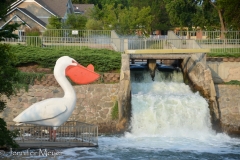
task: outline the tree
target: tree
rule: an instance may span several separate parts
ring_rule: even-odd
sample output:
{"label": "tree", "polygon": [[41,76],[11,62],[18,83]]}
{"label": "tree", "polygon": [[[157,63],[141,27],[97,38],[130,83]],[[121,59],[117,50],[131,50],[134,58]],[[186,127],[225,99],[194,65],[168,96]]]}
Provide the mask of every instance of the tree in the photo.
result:
{"label": "tree", "polygon": [[130,6],[140,8],[140,9],[144,7],[148,7],[148,5],[151,9],[151,14],[153,18],[151,24],[151,31],[159,30],[166,31],[173,27],[172,26],[169,19],[168,14],[166,10],[166,4],[164,0],[147,0],[149,1],[143,0],[131,0],[130,2]]}
{"label": "tree", "polygon": [[[218,22],[220,25],[221,34],[220,38],[224,39],[225,37],[225,31],[229,30],[230,29],[240,29],[240,1],[238,0],[230,0],[232,1],[226,0],[200,0],[200,2],[204,8],[204,5],[209,4],[210,4],[218,15],[219,20]],[[208,7],[203,9],[208,10],[211,9]]]}
{"label": "tree", "polygon": [[[6,44],[1,44],[0,42],[0,111],[1,113],[5,107],[6,109],[6,104],[4,100],[2,99],[2,95],[4,95],[9,98],[15,91],[13,86],[13,82],[17,80],[16,75],[18,71],[13,65],[14,57],[12,53],[10,51],[10,46]],[[0,118],[0,147],[12,147],[14,148],[18,146],[16,142],[15,142],[13,138],[16,137],[16,133],[8,130],[7,127],[6,123],[4,119]],[[0,30],[0,41],[4,40],[6,38],[17,38],[17,35],[14,35],[12,31],[16,30],[20,25],[16,23],[14,24],[6,25],[2,28]],[[13,1],[9,0],[2,0],[0,3],[0,17],[4,19],[4,15],[5,16],[10,5]]]}
{"label": "tree", "polygon": [[172,26],[169,19],[166,9],[165,5],[166,5],[164,1],[162,0],[158,1],[154,0],[152,1],[153,2],[149,1],[151,8],[151,14],[153,17],[153,22],[152,20],[151,25],[152,31],[158,30],[167,31],[172,28]]}
{"label": "tree", "polygon": [[110,4],[114,6],[114,8],[119,8],[117,7],[121,6],[121,8],[126,8],[124,7],[128,8],[129,7],[129,3],[128,0],[102,0],[100,1],[101,3],[100,2],[101,7],[99,8],[103,8],[105,5],[109,5]]}
{"label": "tree", "polygon": [[48,23],[46,27],[48,29],[44,32],[44,36],[55,37],[61,37],[63,33],[60,31],[54,29],[61,29],[62,27],[62,25],[61,18],[60,18],[56,16],[51,16],[48,20],[49,23]]}
{"label": "tree", "polygon": [[62,24],[61,19],[60,17],[54,16],[52,15],[48,20],[49,23],[48,24],[46,27],[48,29],[61,29],[62,28]]}
{"label": "tree", "polygon": [[192,20],[197,10],[196,6],[197,2],[198,1],[192,0],[177,0],[171,1],[165,0],[166,4],[166,9],[168,13],[170,20],[170,21],[173,26],[177,26],[182,28],[183,27],[188,27],[191,29],[193,25],[194,25]]}
{"label": "tree", "polygon": [[[240,1],[238,0],[230,0],[232,1],[226,0],[218,0],[218,6],[222,15],[220,15],[219,16],[221,22],[221,20],[220,16],[222,16],[223,20],[222,24],[223,23],[225,22],[225,27],[229,29],[236,29],[240,30]],[[210,3],[214,6],[214,2]],[[217,12],[220,14],[219,11]]]}
{"label": "tree", "polygon": [[221,27],[221,36],[220,36],[223,40],[225,37],[224,31],[226,31],[226,27],[225,20],[223,16],[224,10],[224,6],[221,5],[220,0],[212,1],[213,0],[208,0],[208,1],[216,10],[218,14]]}
{"label": "tree", "polygon": [[120,6],[119,4],[117,8],[112,4],[107,4],[103,7],[102,11],[98,6],[95,6],[90,15],[92,20],[90,21],[94,22],[93,20],[99,24],[102,24],[102,28],[105,30],[116,30],[117,33],[121,35],[127,35],[135,33],[135,31],[139,31],[140,32],[146,36],[151,32],[151,24],[153,17],[151,14],[151,8],[149,7],[144,7],[140,9],[136,7],[122,8],[121,4]]}
{"label": "tree", "polygon": [[[8,97],[9,98],[14,92],[14,88],[12,85],[15,80],[17,72],[18,72],[15,67],[13,67],[14,56],[13,55],[10,51],[10,46],[6,44],[0,44],[0,97],[2,97],[4,95]],[[8,130],[7,128],[6,121],[5,123],[4,119],[0,118],[0,148],[3,147],[11,147],[15,148],[18,146],[16,142],[12,139],[15,137],[16,137],[16,133]],[[1,113],[5,107],[6,109],[6,104],[4,100],[2,99],[0,99],[0,111]]]}
{"label": "tree", "polygon": [[197,5],[197,10],[195,14],[195,15],[192,20],[195,27],[197,28],[199,27],[204,30],[210,30],[208,31],[218,30],[219,28],[219,21],[217,12],[214,9],[209,3],[205,3],[201,5]]}
{"label": "tree", "polygon": [[74,29],[81,30],[85,29],[86,24],[87,20],[87,17],[83,15],[79,14],[68,14],[67,21],[66,19],[65,25],[66,25],[68,29]]}
{"label": "tree", "polygon": [[72,0],[72,3],[75,4],[96,4],[94,5],[100,4],[100,1],[98,0]]}
{"label": "tree", "polygon": [[102,30],[103,29],[102,26],[103,26],[101,21],[93,19],[88,19],[88,20],[86,24],[86,29],[91,30]]}
{"label": "tree", "polygon": [[166,4],[167,11],[169,15],[171,23],[176,26],[187,27],[190,29],[194,26],[196,27],[200,25],[202,29],[210,28],[211,30],[215,28],[222,31],[221,34],[221,38],[224,40],[225,36],[224,32],[230,29],[239,29],[240,27],[240,1],[238,0],[182,0],[177,0],[171,1],[165,0]]}

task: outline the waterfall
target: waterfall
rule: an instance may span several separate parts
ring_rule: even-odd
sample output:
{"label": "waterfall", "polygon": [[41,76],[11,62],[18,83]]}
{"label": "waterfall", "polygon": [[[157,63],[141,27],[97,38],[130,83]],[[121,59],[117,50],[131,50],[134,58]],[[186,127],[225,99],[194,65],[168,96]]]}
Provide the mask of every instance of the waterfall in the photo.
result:
{"label": "waterfall", "polygon": [[194,93],[191,90],[189,86],[183,83],[182,73],[172,72],[174,73],[167,72],[167,73],[156,71],[157,73],[155,78],[155,82],[151,81],[151,78],[147,72],[143,73],[141,78],[135,76],[140,76],[140,74],[135,72],[131,72],[132,100],[131,102],[132,106],[131,131],[132,135],[137,136],[141,136],[145,137],[152,136],[185,137],[191,137],[202,136],[206,134],[213,134],[214,132],[211,128],[210,115],[207,101],[202,97],[200,96],[198,92]]}

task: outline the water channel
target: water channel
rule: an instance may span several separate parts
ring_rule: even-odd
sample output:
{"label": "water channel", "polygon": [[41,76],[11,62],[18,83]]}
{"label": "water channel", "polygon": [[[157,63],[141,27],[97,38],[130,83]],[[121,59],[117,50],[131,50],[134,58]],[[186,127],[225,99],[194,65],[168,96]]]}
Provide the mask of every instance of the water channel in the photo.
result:
{"label": "water channel", "polygon": [[[193,93],[187,84],[183,83],[182,73],[173,73],[156,71],[155,81],[152,80],[148,72],[143,74],[137,71],[131,73],[132,99],[132,116],[130,130],[122,135],[115,135],[109,136],[103,135],[99,135],[99,148],[76,148],[64,149],[53,159],[106,160],[152,160],[167,159],[171,160],[176,159],[184,160],[205,159],[225,159],[229,160],[236,159],[240,159],[240,139],[235,138],[231,138],[227,135],[222,133],[216,133],[211,127],[210,116],[207,102],[204,98],[200,96],[198,92]],[[49,159],[53,158],[43,156],[38,158]],[[31,159],[35,157],[27,157]]]}

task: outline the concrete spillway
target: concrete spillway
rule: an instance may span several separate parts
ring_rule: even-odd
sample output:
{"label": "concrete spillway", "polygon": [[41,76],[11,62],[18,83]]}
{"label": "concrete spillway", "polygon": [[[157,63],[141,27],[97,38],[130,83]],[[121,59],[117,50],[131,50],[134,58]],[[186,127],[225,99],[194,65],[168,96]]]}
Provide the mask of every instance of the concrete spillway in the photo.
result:
{"label": "concrete spillway", "polygon": [[[130,61],[131,59],[138,60],[144,60],[148,61],[148,66],[151,70],[151,75],[153,79],[154,76],[154,71],[156,68],[155,64],[156,60],[181,60],[181,69],[184,75],[192,85],[192,87],[200,92],[205,98],[209,99],[210,112],[212,119],[212,123],[217,126],[219,115],[217,108],[218,108],[216,101],[216,93],[213,82],[210,69],[206,66],[206,53],[204,53],[209,51],[207,50],[197,49],[195,50],[172,49],[168,50],[129,50],[125,52],[127,54],[122,54],[122,63],[120,81],[120,86],[118,103],[119,111],[119,121],[120,125],[118,126],[123,126],[127,127],[130,121],[131,115],[131,92]],[[127,129],[123,127],[122,129]]]}

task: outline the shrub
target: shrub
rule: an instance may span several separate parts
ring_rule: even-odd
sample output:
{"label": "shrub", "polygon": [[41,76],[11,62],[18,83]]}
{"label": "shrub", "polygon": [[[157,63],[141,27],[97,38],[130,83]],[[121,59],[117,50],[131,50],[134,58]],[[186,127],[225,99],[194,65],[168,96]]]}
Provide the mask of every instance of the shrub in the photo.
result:
{"label": "shrub", "polygon": [[29,46],[38,46],[38,47],[42,45],[42,42],[40,37],[38,37],[42,34],[41,33],[39,29],[35,27],[35,28],[30,29],[28,28],[25,29],[25,33],[27,37],[26,38],[26,44]]}
{"label": "shrub", "polygon": [[13,52],[16,55],[17,59],[15,66],[22,66],[26,64],[34,63],[46,68],[53,68],[57,59],[62,56],[66,56],[65,55],[69,56],[73,58],[82,65],[86,66],[89,64],[93,64],[95,68],[95,71],[102,72],[109,72],[115,70],[119,70],[121,65],[121,53],[119,52],[114,51],[105,49],[91,49],[87,48],[77,49],[70,49],[72,48],[65,49],[43,48],[29,46],[17,45],[13,45],[11,48]]}

